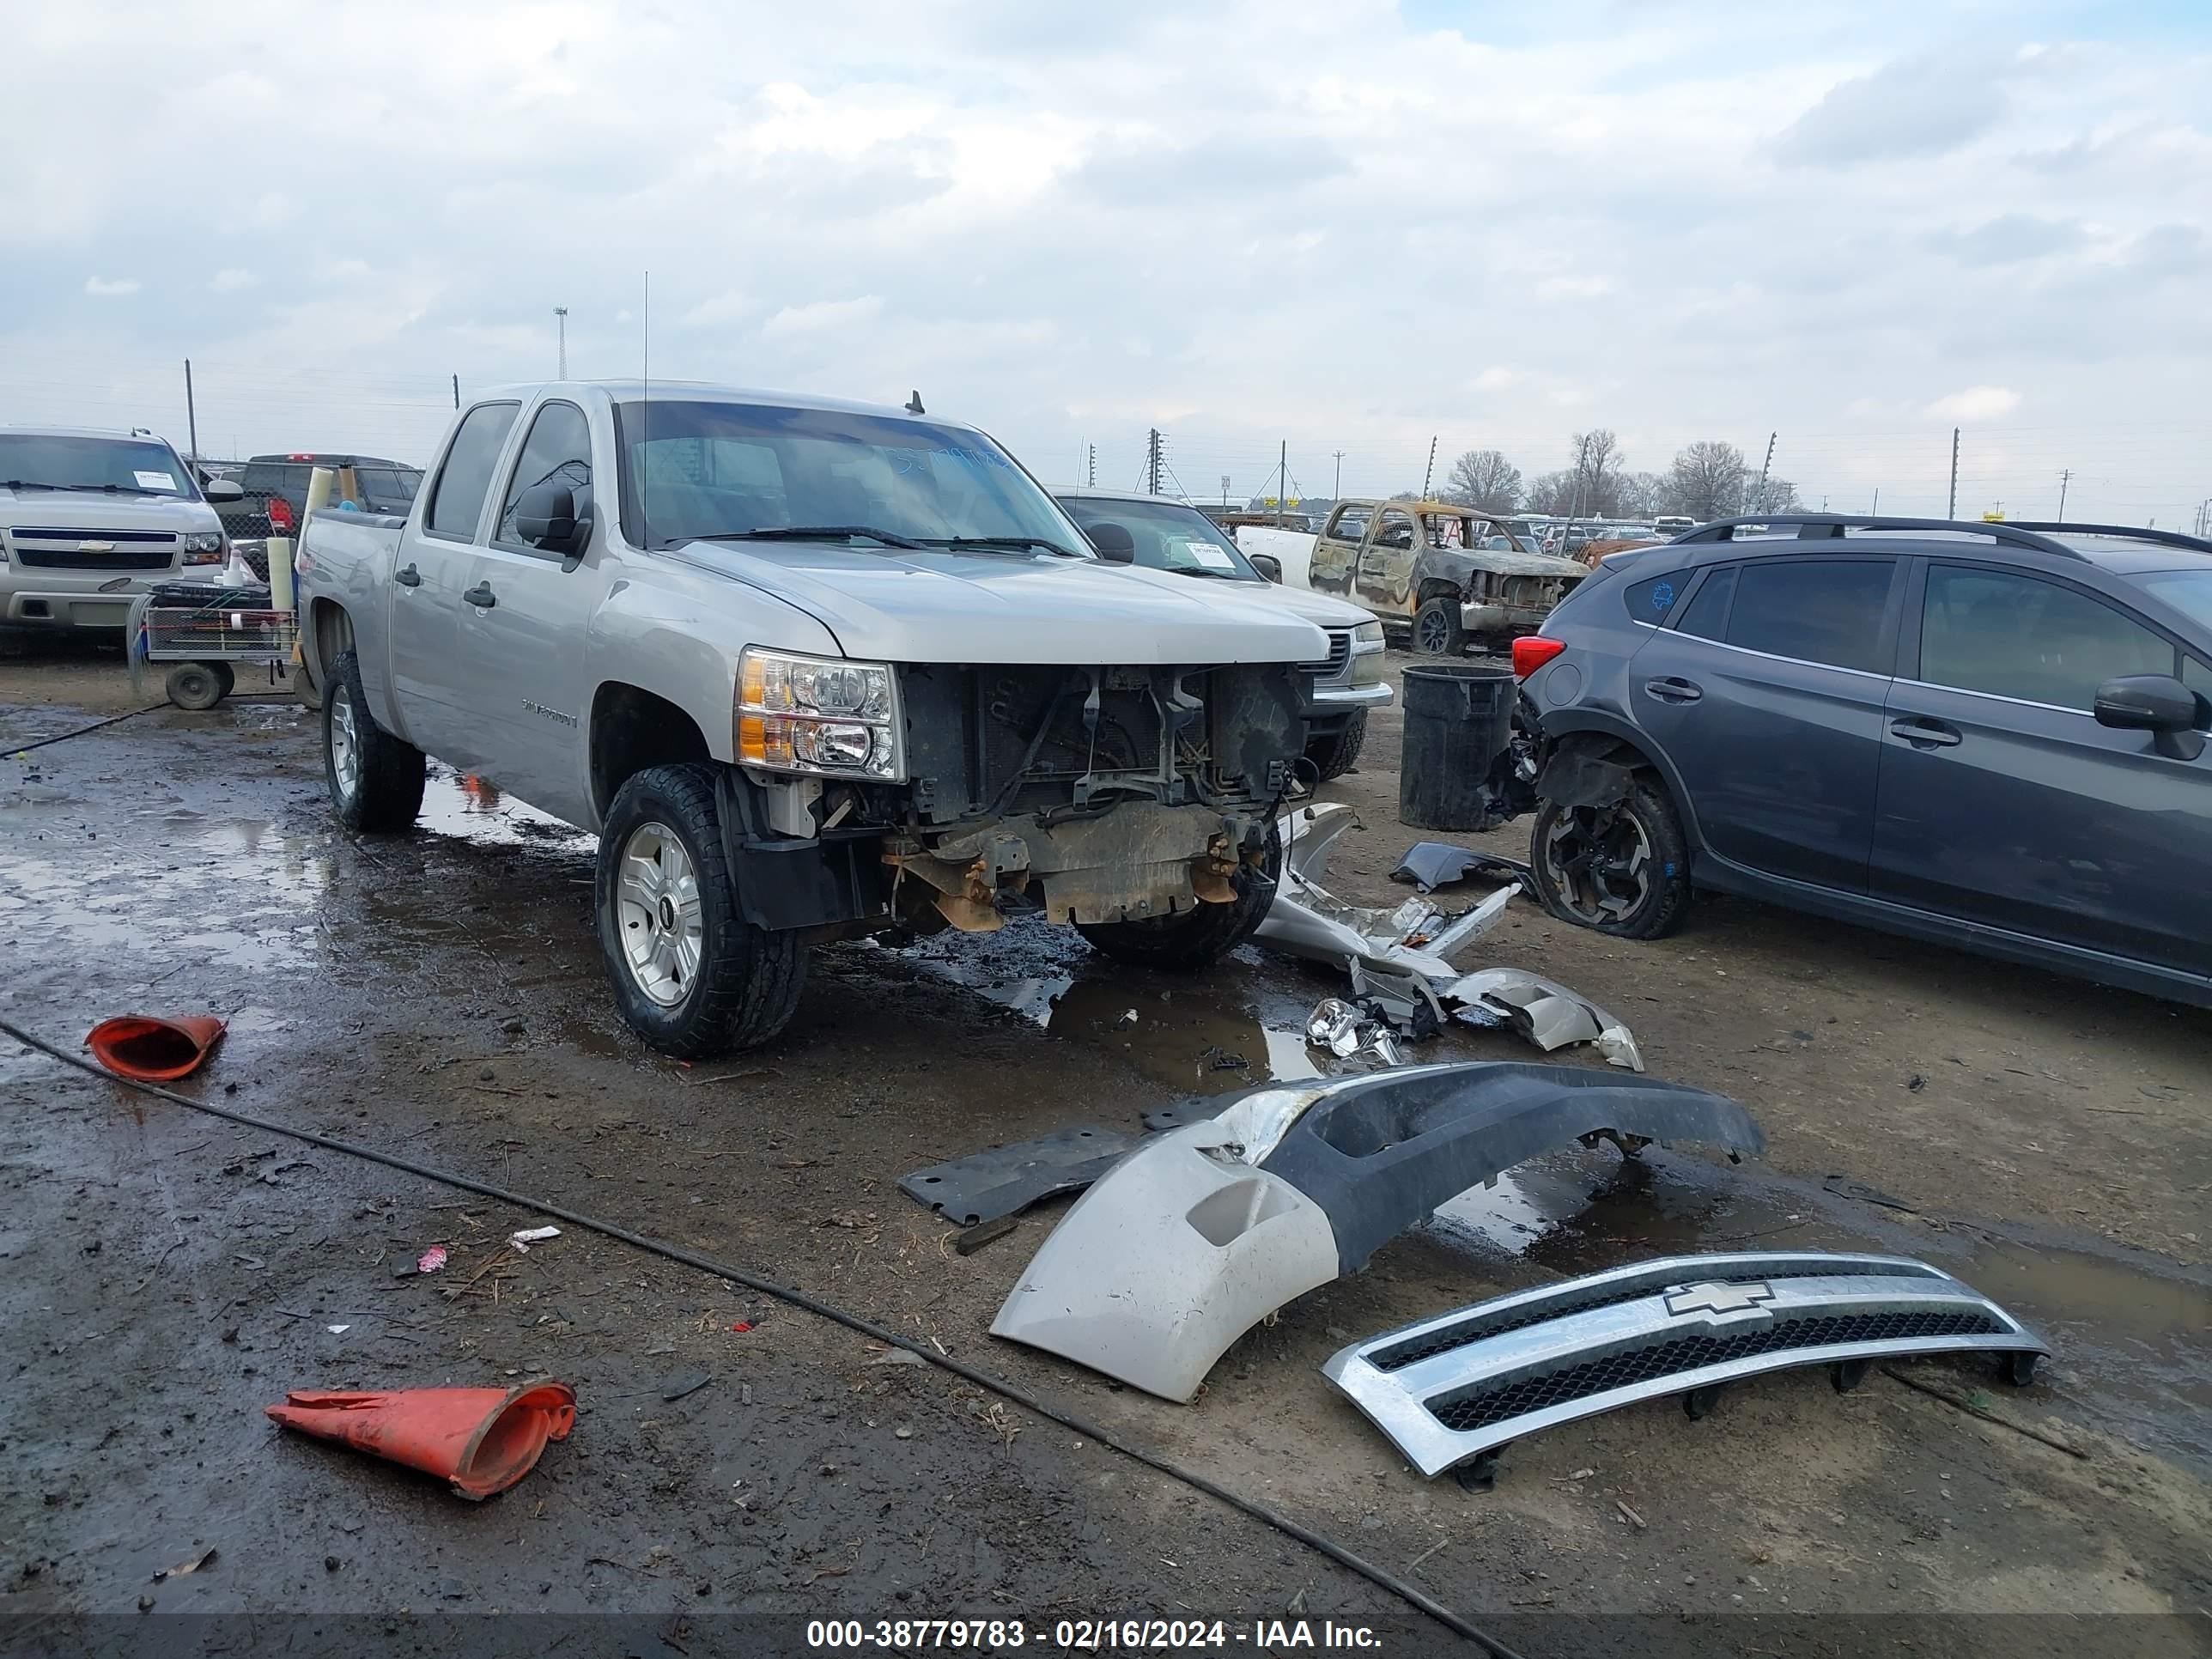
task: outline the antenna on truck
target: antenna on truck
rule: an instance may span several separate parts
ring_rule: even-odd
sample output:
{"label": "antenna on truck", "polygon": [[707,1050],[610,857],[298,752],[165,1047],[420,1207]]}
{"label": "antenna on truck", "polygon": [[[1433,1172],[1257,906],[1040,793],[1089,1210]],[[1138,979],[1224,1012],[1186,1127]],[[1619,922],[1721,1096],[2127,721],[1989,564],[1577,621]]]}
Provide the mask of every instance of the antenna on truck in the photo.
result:
{"label": "antenna on truck", "polygon": [[650,274],[647,269],[643,273],[643,296],[641,310],[643,400],[642,434],[637,463],[640,477],[641,545],[651,548],[649,500],[650,386]]}

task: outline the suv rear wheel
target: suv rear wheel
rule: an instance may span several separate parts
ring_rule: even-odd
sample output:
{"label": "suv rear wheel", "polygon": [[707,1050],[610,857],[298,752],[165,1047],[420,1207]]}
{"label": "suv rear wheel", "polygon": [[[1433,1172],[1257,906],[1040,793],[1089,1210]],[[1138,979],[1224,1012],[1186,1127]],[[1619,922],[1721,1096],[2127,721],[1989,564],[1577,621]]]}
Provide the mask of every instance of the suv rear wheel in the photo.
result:
{"label": "suv rear wheel", "polygon": [[766,1042],[781,1032],[795,1012],[805,979],[805,950],[793,934],[767,932],[744,920],[721,839],[712,764],[684,763],[650,768],[631,775],[617,794],[601,829],[594,894],[598,938],[620,1012],[647,1044],[674,1058],[696,1058]]}
{"label": "suv rear wheel", "polygon": [[1664,787],[1649,774],[1638,774],[1623,799],[1607,808],[1567,807],[1547,799],[1539,809],[1533,829],[1532,864],[1535,883],[1550,913],[1562,920],[1618,937],[1644,939],[1661,938],[1679,929],[1690,902],[1687,848],[1677,815]]}

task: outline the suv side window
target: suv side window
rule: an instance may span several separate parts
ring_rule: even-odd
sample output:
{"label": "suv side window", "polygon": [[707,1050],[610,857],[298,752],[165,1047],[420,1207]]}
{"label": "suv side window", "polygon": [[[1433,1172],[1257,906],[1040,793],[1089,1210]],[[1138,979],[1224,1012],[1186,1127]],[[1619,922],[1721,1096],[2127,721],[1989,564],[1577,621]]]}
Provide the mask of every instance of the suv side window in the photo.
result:
{"label": "suv side window", "polygon": [[1413,547],[1414,526],[1411,516],[1401,509],[1385,509],[1382,514],[1380,529],[1374,540],[1375,546],[1408,549]]}
{"label": "suv side window", "polygon": [[1771,655],[1869,672],[1885,672],[1887,665],[1878,659],[1882,623],[1895,561],[1822,558],[1767,559],[1739,565],[1725,642]]}
{"label": "suv side window", "polygon": [[1919,681],[2088,713],[2098,685],[2117,675],[2172,673],[2177,664],[2174,646],[2117,609],[2071,587],[2023,574],[1964,566],[1932,563],[1928,570],[1921,627]]}
{"label": "suv side window", "polygon": [[519,414],[519,404],[505,403],[478,405],[465,416],[446,456],[434,486],[430,505],[424,522],[426,533],[472,542],[500,452]]}
{"label": "suv side window", "polygon": [[1676,632],[1716,641],[1723,640],[1735,590],[1737,567],[1729,566],[1711,571],[1676,623]]}
{"label": "suv side window", "polygon": [[2185,653],[2182,658],[2180,678],[2185,686],[2198,694],[2201,700],[2199,726],[2202,729],[2209,724],[2204,715],[2204,706],[2212,705],[2212,668],[2196,658]]}
{"label": "suv side window", "polygon": [[1631,618],[1656,626],[1664,621],[1695,573],[1672,572],[1632,583],[1624,590],[1624,599]]}
{"label": "suv side window", "polygon": [[584,413],[574,404],[559,402],[545,404],[534,419],[513,473],[493,538],[498,544],[535,553],[518,535],[514,523],[521,495],[539,483],[558,482],[574,492],[590,488],[592,479],[590,432]]}

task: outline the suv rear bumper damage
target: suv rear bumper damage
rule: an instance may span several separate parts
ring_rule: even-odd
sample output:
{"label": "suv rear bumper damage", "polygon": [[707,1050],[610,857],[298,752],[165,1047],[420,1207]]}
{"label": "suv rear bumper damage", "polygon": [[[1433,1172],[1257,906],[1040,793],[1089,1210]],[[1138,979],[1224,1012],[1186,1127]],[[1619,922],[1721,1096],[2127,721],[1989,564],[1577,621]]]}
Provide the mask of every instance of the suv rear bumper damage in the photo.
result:
{"label": "suv rear bumper damage", "polygon": [[1983,1350],[2033,1361],[2049,1349],[1998,1305],[1942,1271],[1909,1258],[1765,1252],[1680,1257],[1650,1261],[1516,1293],[1398,1328],[1338,1352],[1322,1370],[1424,1475],[1431,1477],[1528,1434],[1645,1399],[1682,1394],[1771,1370],[1916,1354]]}
{"label": "suv rear bumper damage", "polygon": [[1764,1135],[1736,1103],[1683,1085],[1543,1065],[1474,1063],[1431,1066],[1241,1095],[1217,1119],[1165,1133],[1118,1164],[1075,1203],[1024,1272],[993,1322],[992,1333],[1051,1352],[1166,1399],[1188,1401],[1221,1354],[1255,1322],[1298,1296],[1362,1267],[1377,1248],[1449,1199],[1542,1151],[1606,1137],[1629,1150],[1655,1139],[1714,1142],[1735,1153],[1761,1151]]}

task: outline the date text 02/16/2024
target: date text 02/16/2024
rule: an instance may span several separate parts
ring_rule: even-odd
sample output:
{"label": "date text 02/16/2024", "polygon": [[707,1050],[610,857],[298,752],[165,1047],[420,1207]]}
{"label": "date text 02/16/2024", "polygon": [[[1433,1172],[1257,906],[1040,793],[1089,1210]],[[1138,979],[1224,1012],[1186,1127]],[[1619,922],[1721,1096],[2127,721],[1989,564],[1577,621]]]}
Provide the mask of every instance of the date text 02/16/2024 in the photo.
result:
{"label": "date text 02/16/2024", "polygon": [[1259,1651],[1285,1651],[1297,1649],[1379,1650],[1382,1644],[1376,1632],[1368,1626],[1296,1619],[1231,1622],[1224,1620],[1093,1619],[1064,1620],[1032,1630],[1019,1620],[810,1620],[805,1640],[810,1649],[950,1650],[1001,1651],[1034,1646],[1045,1650],[1082,1651],[1244,1648]]}

